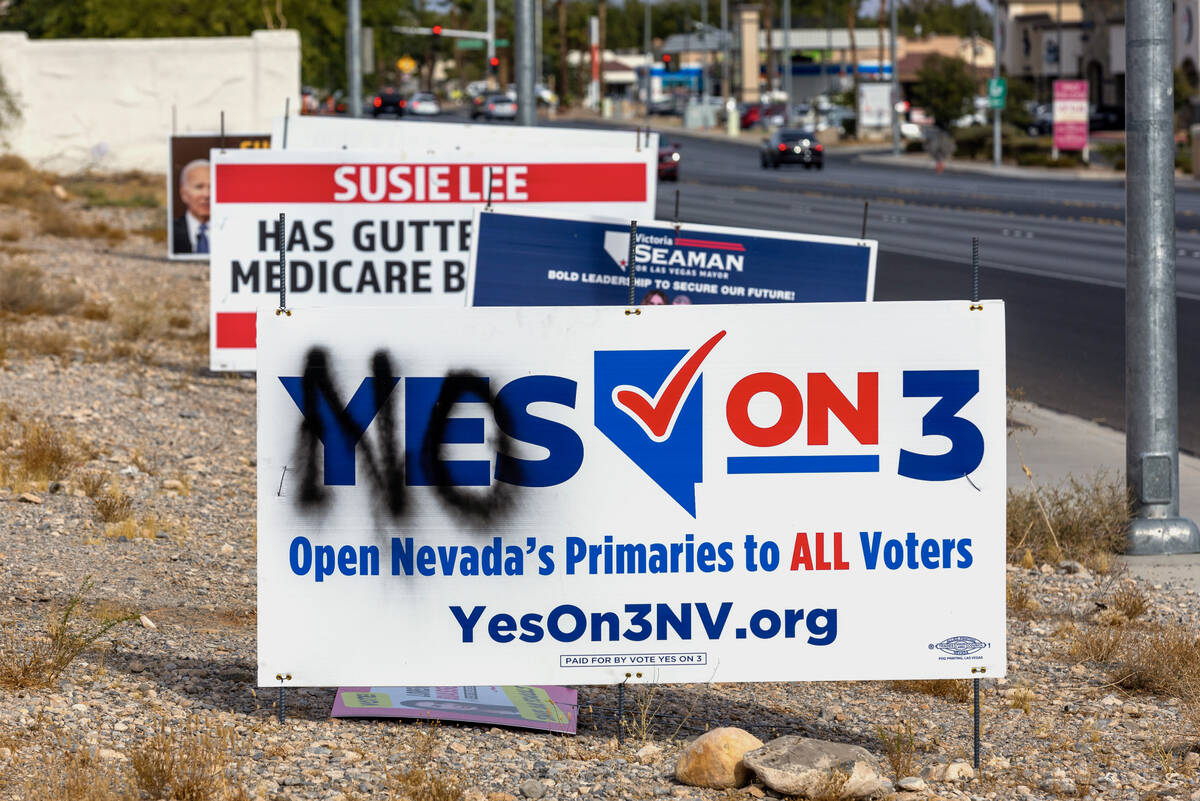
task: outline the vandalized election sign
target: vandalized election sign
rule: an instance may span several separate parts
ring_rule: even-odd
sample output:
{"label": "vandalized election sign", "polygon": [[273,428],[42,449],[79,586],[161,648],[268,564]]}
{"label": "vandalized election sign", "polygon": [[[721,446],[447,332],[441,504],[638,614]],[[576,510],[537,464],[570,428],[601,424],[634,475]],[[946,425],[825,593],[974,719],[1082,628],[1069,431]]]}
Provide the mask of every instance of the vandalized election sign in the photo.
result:
{"label": "vandalized election sign", "polygon": [[[873,241],[692,224],[678,226],[661,222],[637,223],[635,248],[635,301],[651,290],[665,292],[672,301],[699,303],[865,301],[873,298],[876,245]],[[625,222],[479,211],[475,221],[476,238],[471,254],[471,306],[628,304],[630,225]]]}
{"label": "vandalized election sign", "polygon": [[1003,304],[955,302],[790,304],[617,308],[298,309],[289,317],[260,312],[258,392],[258,657],[260,685],[288,672],[299,685],[593,684],[624,681],[630,671],[663,682],[939,678],[1005,674],[1005,397]]}
{"label": "vandalized election sign", "polygon": [[338,690],[331,713],[332,717],[389,717],[462,721],[568,733],[575,733],[578,719],[577,691],[563,686],[409,686],[384,687],[345,687]]}
{"label": "vandalized election sign", "polygon": [[465,305],[473,211],[487,203],[542,211],[576,210],[635,217],[652,213],[656,190],[655,153],[606,149],[587,152],[583,158],[574,150],[543,147],[535,149],[505,148],[500,156],[456,151],[450,156],[408,161],[380,152],[213,151],[210,363],[214,370],[252,370],[255,366],[255,308],[277,301],[280,285],[279,241],[274,229],[280,213],[285,213],[284,243],[287,253],[287,304],[299,308],[318,305],[359,306]]}

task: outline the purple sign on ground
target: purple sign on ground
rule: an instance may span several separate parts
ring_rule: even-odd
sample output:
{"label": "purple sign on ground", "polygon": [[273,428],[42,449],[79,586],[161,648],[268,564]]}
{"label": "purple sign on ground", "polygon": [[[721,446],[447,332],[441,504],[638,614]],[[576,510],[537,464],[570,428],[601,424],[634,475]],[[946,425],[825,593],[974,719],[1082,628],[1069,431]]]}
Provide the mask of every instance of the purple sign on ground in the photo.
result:
{"label": "purple sign on ground", "polygon": [[374,717],[421,718],[500,725],[572,734],[576,732],[578,701],[577,691],[566,687],[547,685],[529,686],[408,686],[386,687],[345,687],[338,690],[331,713],[332,717]]}

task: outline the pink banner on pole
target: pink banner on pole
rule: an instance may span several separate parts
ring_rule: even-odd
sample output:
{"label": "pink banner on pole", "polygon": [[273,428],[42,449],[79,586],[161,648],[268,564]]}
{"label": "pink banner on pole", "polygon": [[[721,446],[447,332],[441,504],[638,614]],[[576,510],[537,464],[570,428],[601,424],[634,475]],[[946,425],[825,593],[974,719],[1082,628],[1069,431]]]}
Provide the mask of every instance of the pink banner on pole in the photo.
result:
{"label": "pink banner on pole", "polygon": [[1088,145],[1088,80],[1055,80],[1053,86],[1053,134],[1054,146],[1060,151],[1077,151],[1085,149]]}
{"label": "pink banner on pole", "polygon": [[574,734],[576,729],[578,702],[576,690],[561,686],[540,685],[536,686],[441,686],[347,687],[338,690],[331,713],[333,717],[389,717],[442,720],[490,724]]}

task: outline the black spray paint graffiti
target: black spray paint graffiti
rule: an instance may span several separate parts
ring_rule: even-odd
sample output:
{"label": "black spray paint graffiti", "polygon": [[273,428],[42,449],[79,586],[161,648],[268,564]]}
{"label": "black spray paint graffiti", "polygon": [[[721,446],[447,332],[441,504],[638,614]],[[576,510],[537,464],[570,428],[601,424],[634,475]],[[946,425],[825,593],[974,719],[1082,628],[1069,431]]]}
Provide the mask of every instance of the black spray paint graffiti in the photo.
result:
{"label": "black spray paint graffiti", "polygon": [[[331,497],[321,471],[322,451],[317,447],[330,440],[329,434],[338,433],[365,469],[367,485],[390,517],[401,518],[408,506],[404,449],[400,448],[392,391],[400,380],[386,351],[377,351],[371,359],[370,408],[368,414],[353,414],[331,379],[328,353],[316,346],[307,352],[299,388],[303,418],[298,433],[300,485],[297,502],[310,510],[325,509]],[[498,453],[508,453],[512,444],[506,432],[510,415],[489,386],[486,379],[468,370],[448,372],[442,379],[419,452],[417,463],[445,506],[473,522],[488,523],[503,515],[513,504],[515,487],[509,482],[492,482],[487,490],[474,491],[457,486],[442,451],[451,423],[451,412],[458,403],[483,401],[490,407],[499,431],[495,446]],[[374,447],[364,434],[372,426],[376,433]],[[337,432],[326,431],[329,423],[337,427]],[[357,392],[349,405],[360,399]]]}

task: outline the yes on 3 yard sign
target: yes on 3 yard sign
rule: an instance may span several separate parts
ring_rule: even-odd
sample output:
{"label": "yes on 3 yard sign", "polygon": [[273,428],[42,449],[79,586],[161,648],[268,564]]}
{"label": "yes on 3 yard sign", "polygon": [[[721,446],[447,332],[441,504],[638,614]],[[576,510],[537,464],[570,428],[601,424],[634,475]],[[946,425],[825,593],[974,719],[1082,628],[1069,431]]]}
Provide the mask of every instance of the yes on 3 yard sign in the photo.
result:
{"label": "yes on 3 yard sign", "polygon": [[559,146],[486,148],[481,144],[476,149],[428,147],[421,158],[404,158],[387,151],[212,150],[213,205],[210,227],[210,366],[215,370],[253,370],[255,366],[255,310],[262,304],[277,304],[280,287],[279,242],[274,230],[281,211],[285,216],[287,306],[465,306],[473,211],[483,206],[583,212],[628,218],[652,217],[656,193],[656,153],[649,150],[598,148],[585,151]]}
{"label": "yes on 3 yard sign", "polygon": [[624,308],[297,309],[290,318],[265,311],[259,317],[258,683],[288,672],[299,685],[620,683],[630,671],[663,682],[933,678],[970,677],[976,667],[998,677],[1005,672],[1005,393],[1003,304],[992,300],[975,311],[965,302],[786,304]]}

